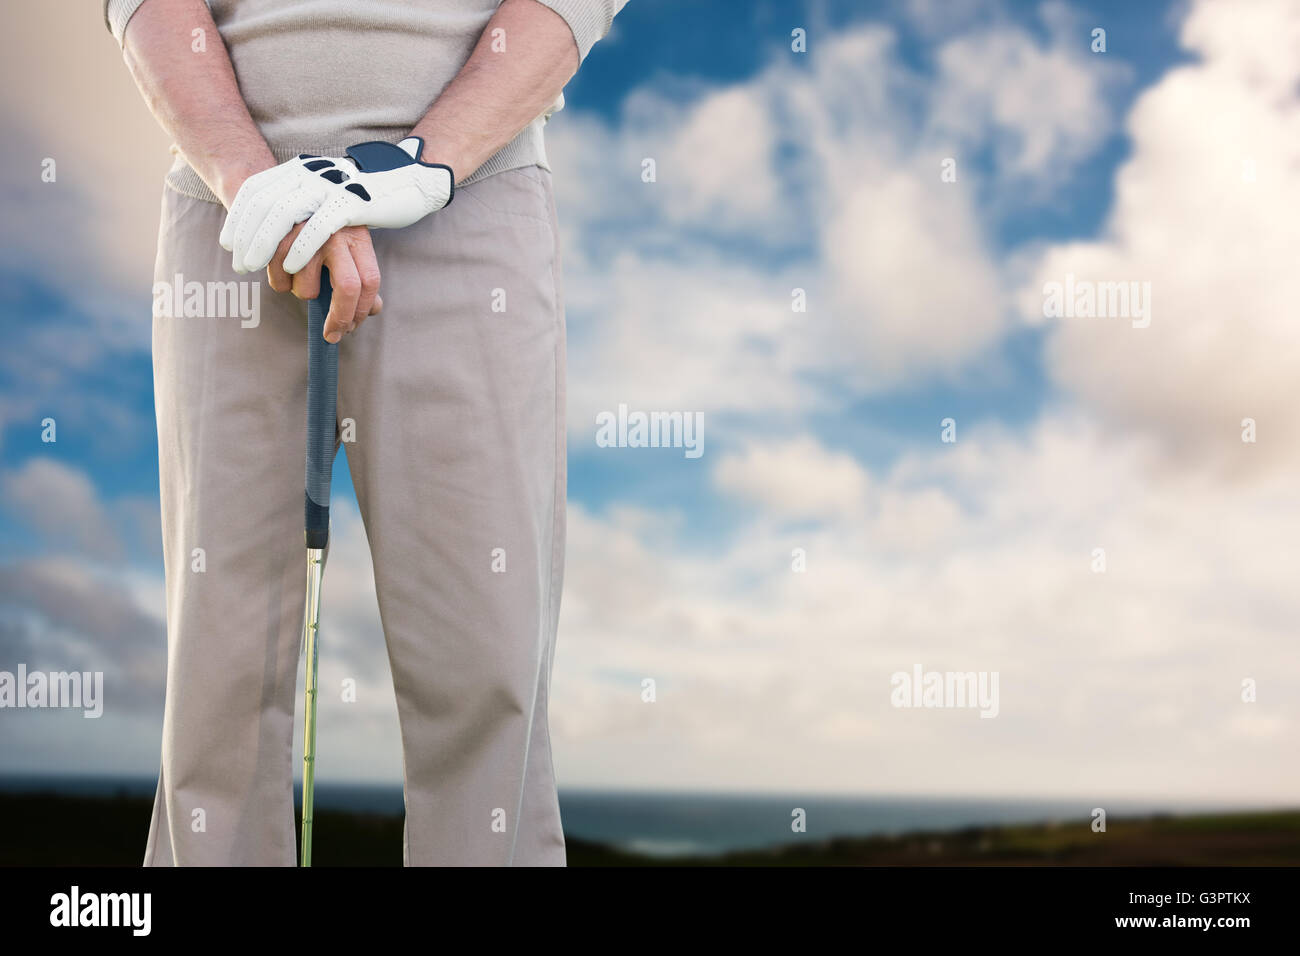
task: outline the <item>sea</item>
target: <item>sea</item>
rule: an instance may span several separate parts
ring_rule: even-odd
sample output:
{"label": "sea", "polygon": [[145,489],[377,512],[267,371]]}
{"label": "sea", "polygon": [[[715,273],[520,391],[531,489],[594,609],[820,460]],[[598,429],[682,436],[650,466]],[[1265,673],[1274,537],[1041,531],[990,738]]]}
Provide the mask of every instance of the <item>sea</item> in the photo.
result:
{"label": "sea", "polygon": [[[976,826],[1040,823],[1090,822],[1094,806],[1105,807],[1108,818],[1217,812],[1249,809],[1241,806],[1174,800],[979,798],[726,793],[722,792],[670,792],[560,789],[561,814],[566,835],[653,856],[706,855],[772,847],[805,840],[953,830]],[[90,796],[152,796],[157,782],[151,778],[25,776],[0,778],[0,792],[47,791]],[[320,808],[400,816],[404,809],[401,785],[317,783],[316,802]],[[800,809],[806,830],[796,834],[791,828]]]}

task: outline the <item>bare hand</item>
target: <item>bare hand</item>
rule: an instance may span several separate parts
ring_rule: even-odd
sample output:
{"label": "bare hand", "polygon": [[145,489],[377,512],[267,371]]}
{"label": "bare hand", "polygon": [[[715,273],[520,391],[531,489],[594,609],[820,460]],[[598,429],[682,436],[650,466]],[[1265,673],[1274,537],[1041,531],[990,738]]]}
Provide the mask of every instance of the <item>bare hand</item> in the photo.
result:
{"label": "bare hand", "polygon": [[268,284],[277,292],[291,291],[298,298],[305,300],[316,298],[320,290],[320,271],[323,263],[329,270],[333,292],[331,305],[324,328],[324,338],[331,343],[338,342],[344,334],[354,331],[370,315],[379,313],[382,309],[382,299],[378,294],[381,276],[369,231],[365,226],[344,227],[333,234],[302,270],[291,276],[283,270],[284,259],[304,224],[299,222],[282,240],[268,268]]}

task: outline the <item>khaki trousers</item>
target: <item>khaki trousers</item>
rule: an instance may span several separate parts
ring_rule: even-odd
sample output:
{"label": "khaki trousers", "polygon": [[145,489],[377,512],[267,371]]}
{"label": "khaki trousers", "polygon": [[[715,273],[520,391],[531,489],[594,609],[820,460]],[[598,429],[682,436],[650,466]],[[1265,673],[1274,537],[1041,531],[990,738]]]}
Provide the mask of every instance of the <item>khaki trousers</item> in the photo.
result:
{"label": "khaki trousers", "polygon": [[[528,167],[498,173],[456,191],[452,204],[407,229],[374,231],[385,308],[340,344],[338,418],[356,423],[346,455],[371,551],[381,618],[394,682],[404,757],[407,865],[565,865],[547,722],[548,692],[562,582],[566,475],[564,406],[565,332],[555,213],[549,171]],[[237,276],[217,241],[225,209],[165,187],[156,274],[159,284],[259,282],[260,317],[254,328],[232,315],[154,316],[153,341],[167,609],[168,665],[160,776],[145,865],[294,865],[296,861],[292,754],[306,574],[302,524],[306,380],[305,302],[270,290],[264,275]],[[322,656],[329,656],[329,567],[323,589]]]}

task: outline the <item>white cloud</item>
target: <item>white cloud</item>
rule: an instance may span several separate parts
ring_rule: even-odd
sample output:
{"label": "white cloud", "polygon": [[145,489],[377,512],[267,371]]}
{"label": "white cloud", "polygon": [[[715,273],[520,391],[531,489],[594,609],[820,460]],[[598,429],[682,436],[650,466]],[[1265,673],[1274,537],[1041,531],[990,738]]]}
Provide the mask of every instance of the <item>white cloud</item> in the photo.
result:
{"label": "white cloud", "polygon": [[68,542],[93,555],[110,556],[120,552],[120,542],[114,524],[100,503],[94,485],[85,473],[48,458],[31,458],[17,469],[2,475],[5,507],[39,532],[57,541]]}
{"label": "white cloud", "polygon": [[946,42],[937,51],[938,72],[929,120],[934,138],[948,138],[963,147],[976,147],[991,141],[999,155],[999,169],[1015,182],[1034,177],[1061,185],[1074,165],[1094,152],[1112,130],[1113,118],[1107,104],[1108,89],[1128,73],[1118,62],[1089,52],[1089,33],[1063,3],[1045,3],[1038,9],[1052,36],[1046,46],[1021,29],[1004,25],[965,33]]}
{"label": "white cloud", "polygon": [[791,312],[791,291],[797,278],[787,275],[767,275],[707,250],[700,250],[689,268],[657,256],[621,253],[599,273],[586,273],[571,281],[591,308],[588,321],[570,321],[569,388],[569,420],[575,442],[593,442],[595,415],[624,402],[636,410],[703,411],[707,417],[718,412],[754,413],[777,410],[792,411],[818,404],[818,393],[802,378],[822,362],[806,315]]}
{"label": "white cloud", "polygon": [[967,193],[939,184],[936,163],[930,179],[913,172],[867,168],[854,184],[846,185],[837,208],[825,225],[823,257],[833,281],[836,325],[855,367],[852,378],[863,390],[880,390],[936,372],[955,373],[963,364],[991,347],[1004,330],[1002,287]]}
{"label": "white cloud", "polygon": [[[1279,507],[1291,492],[1280,478],[1243,484],[1227,499],[1214,477],[1165,468],[1158,448],[1138,439],[1116,438],[1085,416],[1043,418],[1026,437],[983,427],[969,430],[958,444],[917,453],[869,481],[869,507],[792,529],[776,507],[705,550],[671,534],[648,535],[634,513],[616,511],[600,517],[574,507],[553,708],[557,759],[570,785],[616,779],[624,786],[1152,796],[1252,801],[1285,799],[1300,782],[1285,754],[1300,715],[1294,704],[1300,673],[1289,648],[1299,606],[1282,556],[1300,530],[1300,515]],[[929,669],[994,670],[1001,674],[1001,716],[897,710],[888,705],[889,675],[916,663]],[[1240,681],[1248,676],[1261,680],[1260,703],[1240,703]],[[790,571],[793,547],[808,551],[807,573]],[[642,703],[640,681],[656,679],[658,702]],[[1106,551],[1107,571],[1093,573],[1093,548]]]}
{"label": "white cloud", "polygon": [[868,484],[866,472],[850,454],[832,452],[805,435],[786,442],[751,442],[742,452],[723,455],[714,469],[713,477],[719,492],[762,505],[765,514],[795,517],[833,517],[853,514],[865,506]]}
{"label": "white cloud", "polygon": [[909,21],[928,36],[942,36],[961,30],[966,30],[989,15],[991,3],[987,0],[902,0],[902,10]]}
{"label": "white cloud", "polygon": [[[1006,330],[1010,304],[978,210],[979,176],[963,164],[958,184],[940,181],[940,161],[956,147],[976,149],[991,130],[1008,143],[999,174],[1017,182],[1036,176],[1046,188],[1060,188],[1072,166],[1094,149],[1112,122],[1103,95],[1115,68],[1103,63],[1090,67],[1057,36],[1047,44],[1008,24],[945,45],[939,75],[928,79],[903,66],[888,28],[864,24],[820,36],[798,68],[780,56],[748,81],[690,91],[685,104],[646,88],[629,95],[616,127],[567,110],[547,129],[565,241],[566,285],[573,337],[571,356],[579,428],[610,399],[590,402],[581,390],[594,381],[632,384],[653,368],[657,392],[693,381],[693,397],[667,407],[738,407],[757,413],[813,407],[824,399],[805,385],[810,374],[828,375],[854,392],[875,392],[934,376],[953,378],[989,352]],[[795,287],[808,293],[808,309],[799,322],[777,322]],[[641,161],[656,158],[657,182],[641,182]],[[931,111],[918,120],[918,103]]]}
{"label": "white cloud", "polygon": [[[1157,437],[1182,459],[1211,459],[1232,472],[1295,459],[1300,445],[1300,384],[1292,361],[1300,344],[1295,302],[1300,301],[1300,229],[1289,212],[1300,205],[1300,58],[1300,7],[1286,2],[1248,4],[1201,2],[1192,7],[1181,34],[1184,45],[1202,57],[1199,63],[1175,68],[1141,96],[1127,120],[1133,155],[1117,173],[1115,201],[1101,239],[1057,244],[1044,251],[1020,298],[1024,315],[1041,322],[1044,283],[1073,275],[1080,281],[1150,281],[1151,326],[1135,329],[1128,320],[1055,320],[1047,354],[1051,374],[1058,383],[1121,428],[1135,428]],[[1258,445],[1242,444],[1240,437],[1243,418],[1258,421]]]}
{"label": "white cloud", "polygon": [[680,186],[664,209],[670,218],[717,222],[719,217],[749,224],[770,214],[781,200],[783,192],[772,153],[777,137],[769,107],[759,90],[743,87],[727,87],[707,95],[690,109],[673,130],[664,162],[664,175],[680,177]]}
{"label": "white cloud", "polygon": [[[144,103],[114,41],[96,12],[79,5],[19,5],[12,12],[11,30],[24,41],[11,45],[0,67],[0,105],[11,133],[4,142],[3,159],[7,227],[13,230],[5,251],[12,263],[17,258],[66,287],[68,294],[84,297],[88,309],[98,316],[105,296],[112,295],[120,308],[122,290],[146,290],[133,300],[147,302],[154,261],[163,177],[170,165],[169,140]],[[119,320],[111,329],[137,348],[148,348],[148,322]],[[47,157],[56,160],[58,177],[54,184],[41,181],[42,163]],[[65,282],[69,274],[94,277],[93,281]]]}

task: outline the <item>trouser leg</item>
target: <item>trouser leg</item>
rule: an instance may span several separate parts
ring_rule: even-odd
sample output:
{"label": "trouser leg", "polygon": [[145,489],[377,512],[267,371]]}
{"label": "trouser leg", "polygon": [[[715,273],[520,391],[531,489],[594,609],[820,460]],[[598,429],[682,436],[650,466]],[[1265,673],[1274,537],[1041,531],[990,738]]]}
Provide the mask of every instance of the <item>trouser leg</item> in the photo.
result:
{"label": "trouser leg", "polygon": [[406,230],[374,233],[386,308],[341,346],[339,417],[355,421],[355,441],[346,450],[372,553],[379,603],[394,678],[405,764],[406,860],[409,865],[564,865],[564,854],[546,714],[563,564],[565,474],[564,431],[564,327],[550,174],[536,167],[497,174],[458,191],[452,205]]}
{"label": "trouser leg", "polygon": [[[302,536],[302,464],[305,453],[305,312],[300,302],[270,290],[263,275],[237,276],[217,242],[224,208],[165,189],[156,282],[202,283],[202,315],[155,316],[152,326],[167,610],[168,662],[161,772],[145,859],[146,865],[293,865],[296,856],[292,772],[295,692],[304,599],[305,551]],[[259,322],[243,328],[237,309],[220,304],[232,287],[211,290],[207,283],[235,283],[236,294],[258,282]]]}

